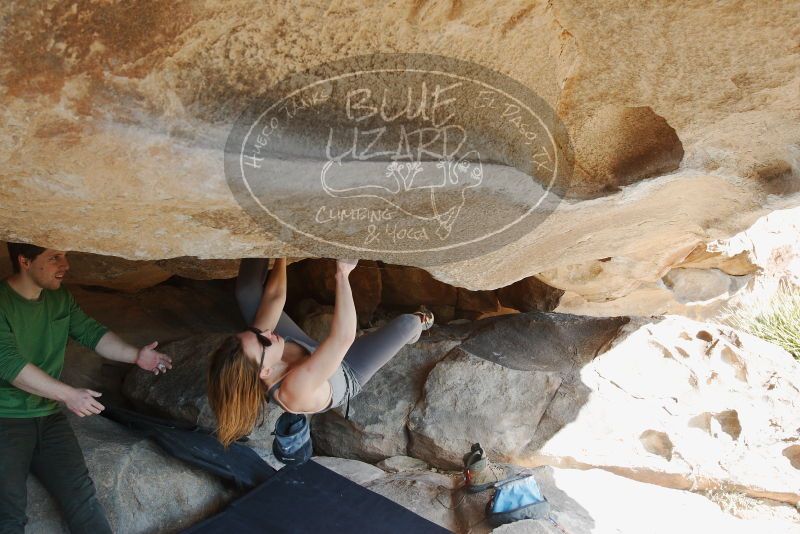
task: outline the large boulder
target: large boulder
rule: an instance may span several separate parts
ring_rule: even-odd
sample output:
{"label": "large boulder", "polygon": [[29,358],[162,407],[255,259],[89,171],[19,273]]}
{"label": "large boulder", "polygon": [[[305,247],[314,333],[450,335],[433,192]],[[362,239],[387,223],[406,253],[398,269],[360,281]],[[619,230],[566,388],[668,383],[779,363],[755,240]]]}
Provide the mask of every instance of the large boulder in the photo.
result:
{"label": "large boulder", "polygon": [[210,358],[226,338],[228,334],[210,334],[178,340],[167,344],[160,349],[172,358],[173,369],[164,374],[156,375],[138,368],[132,368],[125,379],[122,392],[139,410],[149,412],[169,418],[201,425],[210,428],[215,428],[215,419],[208,403],[206,391],[208,370]]}
{"label": "large boulder", "polygon": [[[113,530],[117,534],[152,532],[178,532],[216,513],[235,497],[235,493],[224,486],[218,478],[206,472],[188,465],[166,454],[153,442],[115,423],[98,416],[81,418],[70,416],[70,421],[81,447],[100,502],[104,508]],[[35,477],[28,478],[28,524],[25,532],[36,534],[51,534],[57,532],[68,532],[55,502]]]}
{"label": "large boulder", "polygon": [[[316,445],[322,453],[374,462],[393,456],[412,453],[434,465],[452,467],[458,465],[460,457],[473,441],[488,439],[485,434],[503,421],[496,414],[503,413],[513,417],[503,406],[504,394],[514,399],[529,398],[528,404],[541,405],[541,434],[524,434],[523,443],[514,440],[514,447],[525,445],[535,437],[540,441],[569,415],[571,407],[562,407],[561,397],[573,398],[567,392],[586,392],[576,382],[575,370],[595,356],[613,337],[625,319],[597,319],[534,313],[529,313],[486,319],[468,324],[432,328],[415,344],[406,347],[375,375],[362,393],[352,401],[349,420],[345,420],[343,410],[334,410],[315,417],[312,427]],[[485,381],[481,374],[451,374],[451,365],[461,365],[462,360],[470,360],[466,365],[492,365],[496,361],[508,366],[510,383],[503,386],[501,391]],[[433,444],[420,425],[428,429],[440,428],[444,440],[449,440],[445,451]],[[432,381],[442,381],[441,410],[426,400],[433,390]],[[538,372],[542,384],[549,384],[544,392],[530,386],[531,377]],[[531,417],[526,427],[532,432],[537,428],[538,419]],[[514,406],[513,401],[506,400],[507,405]],[[554,399],[552,409],[545,410]],[[467,351],[481,356],[465,355]]]}
{"label": "large boulder", "polygon": [[501,366],[490,361],[472,356],[459,348],[434,368],[426,380],[423,402],[413,411],[408,425],[411,433],[411,454],[439,466],[453,468],[459,467],[464,452],[468,451],[471,443],[480,442],[492,453],[500,452],[499,457],[506,459],[515,458],[531,441],[545,412],[562,382],[560,374],[554,371],[535,372],[521,371]]}
{"label": "large boulder", "polygon": [[800,499],[800,476],[792,444],[800,427],[798,363],[780,347],[725,327],[669,317],[661,321],[632,325],[613,347],[580,370],[581,382],[592,392],[572,422],[562,428],[526,460],[532,463],[543,462],[562,466],[599,467],[640,480],[683,489],[727,488],[754,496],[795,503]]}
{"label": "large boulder", "polygon": [[[108,3],[55,3],[35,10],[24,0],[2,4],[3,36],[0,42],[2,125],[0,132],[0,204],[0,237],[136,260],[155,260],[188,256],[217,259],[268,256],[319,257],[315,247],[301,250],[280,232],[262,231],[233,199],[222,170],[222,151],[234,120],[249,101],[289,74],[332,59],[381,52],[417,52],[456,56],[502,72],[542,97],[556,112],[575,141],[576,192],[598,199],[562,203],[554,214],[528,234],[488,255],[426,267],[436,278],[462,288],[491,290],[535,274],[554,287],[589,296],[572,277],[607,257],[623,268],[604,270],[617,297],[654,282],[700,244],[732,236],[768,210],[797,205],[796,165],[798,60],[792,36],[798,24],[796,5],[786,1],[761,10],[759,3],[703,3],[679,9],[666,4],[646,9],[626,2],[561,0],[520,7],[513,4],[376,3],[354,11],[310,4],[298,12],[293,5],[276,6],[268,19],[250,16],[258,4],[252,0],[168,5]],[[297,178],[303,162],[289,153],[287,170],[269,191],[298,213],[309,213],[309,193]],[[480,199],[476,231],[499,210],[488,193]],[[362,258],[381,260],[381,253],[362,251]]]}
{"label": "large boulder", "polygon": [[565,315],[531,312],[475,322],[468,338],[436,365],[425,381],[424,393],[410,415],[408,427],[411,438],[410,455],[423,459],[438,467],[460,468],[462,455],[472,443],[479,442],[496,458],[512,461],[539,447],[557,429],[571,421],[590,392],[578,379],[578,372],[610,343],[627,318],[599,319]]}
{"label": "large boulder", "polygon": [[385,366],[374,376],[358,396],[351,401],[349,419],[344,419],[344,409],[333,410],[313,417],[312,433],[317,450],[328,455],[376,462],[389,457],[407,454],[409,442],[405,426],[409,415],[422,393],[422,387],[429,372],[451,349],[459,344],[463,329],[456,327],[436,327],[422,335],[421,339],[415,344],[406,346]]}
{"label": "large boulder", "polygon": [[[172,355],[168,342],[198,334],[233,332],[245,325],[239,316],[232,292],[221,289],[213,284],[167,284],[145,289],[135,293],[112,292],[106,289],[72,286],[68,288],[85,312],[107,326],[137,348],[158,340],[160,350]],[[89,388],[104,392],[103,398],[122,403],[121,391],[124,378],[133,365],[104,359],[90,349],[70,340],[67,347],[61,380],[72,386]]]}

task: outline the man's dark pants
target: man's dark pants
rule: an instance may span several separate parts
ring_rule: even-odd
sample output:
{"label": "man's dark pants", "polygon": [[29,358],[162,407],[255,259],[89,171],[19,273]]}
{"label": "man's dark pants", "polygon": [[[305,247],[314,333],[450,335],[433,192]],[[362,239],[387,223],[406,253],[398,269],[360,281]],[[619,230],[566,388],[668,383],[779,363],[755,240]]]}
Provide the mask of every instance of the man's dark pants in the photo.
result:
{"label": "man's dark pants", "polygon": [[72,534],[88,533],[97,534],[112,532],[103,509],[96,497],[93,483],[89,476],[82,452],[75,436],[64,414],[59,412],[45,417],[16,419],[10,418],[0,418],[0,534],[11,533],[22,533],[27,520],[25,512],[27,501],[26,480],[29,472],[33,473],[59,504]]}

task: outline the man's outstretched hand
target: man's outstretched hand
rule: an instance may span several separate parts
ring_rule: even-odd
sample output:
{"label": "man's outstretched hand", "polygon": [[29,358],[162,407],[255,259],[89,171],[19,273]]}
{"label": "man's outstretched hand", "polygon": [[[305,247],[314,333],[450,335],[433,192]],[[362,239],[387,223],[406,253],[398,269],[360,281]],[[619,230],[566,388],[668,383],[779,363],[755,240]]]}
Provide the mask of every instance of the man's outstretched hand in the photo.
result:
{"label": "man's outstretched hand", "polygon": [[69,410],[81,417],[99,414],[104,410],[104,406],[94,398],[101,396],[101,393],[88,389],[83,389],[71,388],[70,392],[63,400]]}
{"label": "man's outstretched hand", "polygon": [[172,368],[172,360],[166,355],[155,350],[159,342],[155,341],[150,344],[143,347],[139,350],[135,364],[144,370],[152,372],[156,375],[165,373],[167,370]]}

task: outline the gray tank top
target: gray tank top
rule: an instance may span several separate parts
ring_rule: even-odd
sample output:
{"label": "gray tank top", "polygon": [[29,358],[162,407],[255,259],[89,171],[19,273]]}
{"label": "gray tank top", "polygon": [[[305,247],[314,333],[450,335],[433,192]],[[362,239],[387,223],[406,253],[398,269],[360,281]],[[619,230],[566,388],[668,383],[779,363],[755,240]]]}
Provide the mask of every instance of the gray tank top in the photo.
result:
{"label": "gray tank top", "polygon": [[[332,395],[329,403],[326,407],[318,412],[290,412],[293,413],[320,413],[338,407],[350,399],[355,393],[356,382],[349,367],[346,363],[342,362],[338,367],[334,373],[329,379],[331,386]],[[275,397],[275,392],[279,389],[283,378],[270,387],[267,394],[270,401],[276,404],[286,411],[290,411]],[[306,349],[310,354],[314,352],[319,344],[314,345],[289,336],[284,336],[285,342],[292,342]]]}

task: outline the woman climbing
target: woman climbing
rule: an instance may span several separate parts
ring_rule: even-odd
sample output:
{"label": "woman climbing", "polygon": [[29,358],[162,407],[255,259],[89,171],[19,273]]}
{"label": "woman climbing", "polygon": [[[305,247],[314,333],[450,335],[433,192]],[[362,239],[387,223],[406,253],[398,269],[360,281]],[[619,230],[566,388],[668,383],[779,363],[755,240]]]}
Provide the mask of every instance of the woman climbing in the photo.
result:
{"label": "woman climbing", "polygon": [[356,313],[348,277],[357,261],[337,261],[335,303],[329,335],[320,343],[309,337],[283,310],[286,299],[286,259],[277,259],[267,278],[268,259],[243,259],[237,280],[236,296],[243,316],[251,327],[226,339],[212,356],[208,376],[208,399],[218,421],[218,440],[226,446],[237,439],[250,433],[263,413],[267,399],[291,414],[309,414],[322,412],[344,405],[349,409],[349,399],[358,394],[375,373],[393,357],[404,345],[418,340],[422,331],[429,329],[433,323],[433,315],[427,311],[400,315],[379,329],[356,339]]}

